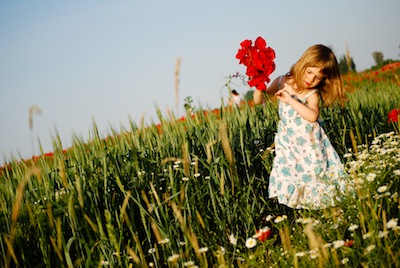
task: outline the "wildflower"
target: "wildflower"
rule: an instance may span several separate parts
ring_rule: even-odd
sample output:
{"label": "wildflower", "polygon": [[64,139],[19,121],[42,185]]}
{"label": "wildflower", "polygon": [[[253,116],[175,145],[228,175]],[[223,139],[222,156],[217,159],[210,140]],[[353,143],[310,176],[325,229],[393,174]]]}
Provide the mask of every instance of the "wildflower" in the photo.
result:
{"label": "wildflower", "polygon": [[333,247],[336,249],[341,247],[345,245],[345,242],[342,240],[337,240],[333,242]]}
{"label": "wildflower", "polygon": [[339,225],[338,224],[334,224],[330,226],[330,229],[334,230],[339,228]]}
{"label": "wildflower", "polygon": [[341,263],[344,264],[346,264],[349,260],[349,258],[345,258],[343,259],[342,259]]}
{"label": "wildflower", "polygon": [[205,176],[205,179],[208,180],[210,179],[210,176]]}
{"label": "wildflower", "polygon": [[388,114],[388,123],[394,122],[398,122],[398,119],[400,115],[400,109],[395,109],[391,110]]}
{"label": "wildflower", "polygon": [[208,251],[208,247],[203,247],[199,249],[198,252],[199,253],[204,253]]}
{"label": "wildflower", "polygon": [[375,177],[376,179],[376,174],[372,173],[369,173],[366,177],[367,181],[371,182],[374,181]]}
{"label": "wildflower", "polygon": [[359,226],[354,224],[350,226],[349,225],[348,230],[352,232],[356,230],[356,228],[357,230]]}
{"label": "wildflower", "polygon": [[182,181],[188,181],[190,179],[188,177],[184,177],[183,176]]}
{"label": "wildflower", "polygon": [[387,190],[387,186],[382,186],[380,187],[376,190],[380,193],[382,193],[386,191]]}
{"label": "wildflower", "polygon": [[264,242],[268,239],[270,238],[271,234],[271,230],[270,228],[266,226],[267,227],[265,227],[261,229],[256,231],[255,237],[258,238],[259,241]]}
{"label": "wildflower", "polygon": [[295,255],[298,257],[303,257],[305,254],[305,252],[297,252]]}
{"label": "wildflower", "polygon": [[162,244],[160,245],[167,244],[169,241],[169,239],[167,238],[164,239],[159,241],[158,244]]}
{"label": "wildflower", "polygon": [[286,217],[288,216],[284,215],[282,216],[277,216],[275,220],[274,221],[275,223],[279,223],[288,218]]}
{"label": "wildflower", "polygon": [[390,229],[395,229],[393,228],[397,227],[398,222],[398,218],[394,218],[390,220],[387,222],[387,228]]}
{"label": "wildflower", "polygon": [[387,236],[389,232],[387,231],[379,231],[378,236],[380,238],[386,237]]}
{"label": "wildflower", "polygon": [[323,248],[328,248],[333,244],[331,243],[327,243],[323,245]]}
{"label": "wildflower", "polygon": [[311,250],[307,253],[309,253],[311,259],[315,259],[319,256],[319,252],[318,249],[313,249],[315,250]]}
{"label": "wildflower", "polygon": [[364,240],[371,237],[373,235],[373,231],[371,231],[367,233],[362,236],[362,237]]}
{"label": "wildflower", "polygon": [[255,239],[252,237],[251,237],[246,240],[245,245],[247,248],[251,248],[255,247],[257,243]]}
{"label": "wildflower", "polygon": [[364,254],[365,255],[369,253],[374,249],[375,249],[375,245],[373,244],[369,246],[365,249]]}
{"label": "wildflower", "polygon": [[271,221],[273,217],[270,215],[268,215],[265,220],[267,221]]}
{"label": "wildflower", "polygon": [[156,252],[156,249],[154,248],[150,248],[148,251],[149,254],[152,254]]}
{"label": "wildflower", "polygon": [[354,244],[354,240],[347,240],[345,241],[343,246],[348,247],[352,247]]}
{"label": "wildflower", "polygon": [[312,221],[312,219],[310,218],[300,218],[296,220],[296,222],[304,224],[311,223]]}
{"label": "wildflower", "polygon": [[229,238],[229,242],[233,245],[236,246],[237,244],[237,238],[234,238],[236,237],[232,234],[230,234],[228,238]]}
{"label": "wildflower", "polygon": [[168,259],[168,262],[175,262],[179,259],[180,255],[179,254],[175,254],[173,255],[169,257],[168,257],[167,261]]}
{"label": "wildflower", "polygon": [[195,172],[194,177],[196,177],[196,178],[200,176],[200,173],[196,173]]}
{"label": "wildflower", "polygon": [[195,265],[196,264],[192,261],[186,261],[188,262],[184,262],[183,265],[186,267],[191,267]]}
{"label": "wildflower", "polygon": [[396,169],[398,170],[394,170],[394,173],[396,176],[400,176],[400,169]]}
{"label": "wildflower", "polygon": [[347,153],[343,155],[344,158],[348,158],[352,157],[352,154],[351,153]]}

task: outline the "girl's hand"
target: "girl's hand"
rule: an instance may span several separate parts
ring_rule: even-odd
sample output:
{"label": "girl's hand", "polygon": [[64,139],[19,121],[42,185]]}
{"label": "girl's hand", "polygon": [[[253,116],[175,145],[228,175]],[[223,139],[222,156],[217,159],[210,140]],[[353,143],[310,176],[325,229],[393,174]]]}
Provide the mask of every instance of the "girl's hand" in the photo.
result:
{"label": "girl's hand", "polygon": [[278,90],[275,94],[279,100],[285,103],[289,104],[289,102],[293,99],[292,97],[287,90],[283,89],[279,89],[281,90]]}

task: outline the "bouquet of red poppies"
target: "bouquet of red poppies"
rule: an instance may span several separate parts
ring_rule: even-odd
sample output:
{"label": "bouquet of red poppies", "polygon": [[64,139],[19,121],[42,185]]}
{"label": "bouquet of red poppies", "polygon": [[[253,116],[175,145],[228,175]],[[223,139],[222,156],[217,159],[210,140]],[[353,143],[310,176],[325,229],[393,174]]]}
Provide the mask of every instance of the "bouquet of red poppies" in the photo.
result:
{"label": "bouquet of red poppies", "polygon": [[249,78],[248,85],[262,91],[266,90],[266,86],[265,82],[269,83],[270,79],[269,76],[275,69],[275,65],[274,61],[275,57],[275,51],[271,47],[267,47],[267,43],[262,37],[258,37],[255,41],[253,45],[251,40],[245,40],[240,43],[241,47],[238,51],[236,58],[240,60],[239,64],[243,64],[247,67],[246,74]]}

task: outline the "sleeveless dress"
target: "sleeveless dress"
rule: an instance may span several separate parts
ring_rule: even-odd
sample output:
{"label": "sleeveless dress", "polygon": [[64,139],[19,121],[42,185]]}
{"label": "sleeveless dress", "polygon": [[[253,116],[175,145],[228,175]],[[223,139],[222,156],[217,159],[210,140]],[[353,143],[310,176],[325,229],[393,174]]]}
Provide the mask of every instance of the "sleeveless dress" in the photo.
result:
{"label": "sleeveless dress", "polygon": [[[279,203],[295,209],[320,209],[335,205],[335,201],[340,200],[340,193],[345,193],[346,189],[345,174],[344,167],[337,153],[319,122],[310,122],[301,117],[291,106],[283,102],[279,102],[278,109],[280,120],[275,138],[275,156],[273,162],[273,167],[270,175],[268,192],[270,198],[277,198]],[[317,93],[317,89],[308,94],[305,98],[299,101],[306,103],[307,98],[312,94]]]}

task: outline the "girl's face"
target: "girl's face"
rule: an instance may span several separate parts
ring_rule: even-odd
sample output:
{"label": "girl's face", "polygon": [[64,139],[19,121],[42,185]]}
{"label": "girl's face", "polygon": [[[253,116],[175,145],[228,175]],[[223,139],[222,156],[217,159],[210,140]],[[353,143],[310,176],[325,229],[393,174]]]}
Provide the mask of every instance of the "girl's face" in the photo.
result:
{"label": "girl's face", "polygon": [[315,67],[307,67],[304,73],[302,81],[304,83],[304,87],[308,89],[311,89],[316,87],[324,78],[323,74],[321,72],[321,68]]}

